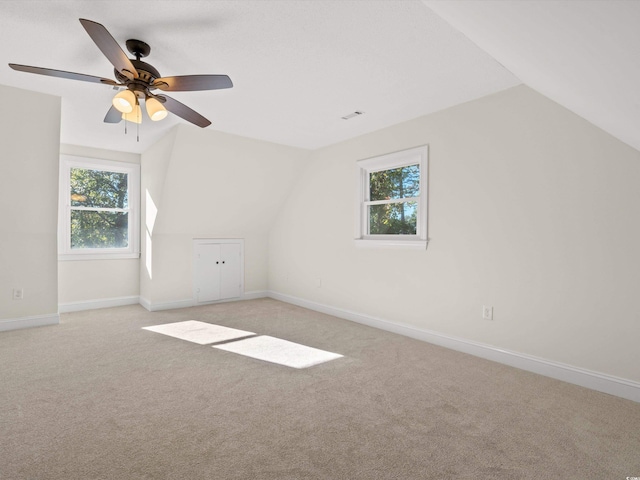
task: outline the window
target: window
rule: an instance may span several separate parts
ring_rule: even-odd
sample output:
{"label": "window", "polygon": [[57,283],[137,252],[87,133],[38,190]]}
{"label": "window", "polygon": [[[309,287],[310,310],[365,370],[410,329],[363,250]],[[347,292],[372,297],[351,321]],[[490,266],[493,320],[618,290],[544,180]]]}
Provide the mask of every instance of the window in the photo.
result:
{"label": "window", "polygon": [[62,156],[60,171],[59,232],[59,258],[64,260],[114,258],[137,258],[139,254],[139,165],[67,156]]}
{"label": "window", "polygon": [[428,152],[427,145],[412,149],[363,160],[357,161],[357,188],[358,196],[356,222],[356,244],[361,245],[378,245],[419,247],[426,248],[427,242],[427,186]]}

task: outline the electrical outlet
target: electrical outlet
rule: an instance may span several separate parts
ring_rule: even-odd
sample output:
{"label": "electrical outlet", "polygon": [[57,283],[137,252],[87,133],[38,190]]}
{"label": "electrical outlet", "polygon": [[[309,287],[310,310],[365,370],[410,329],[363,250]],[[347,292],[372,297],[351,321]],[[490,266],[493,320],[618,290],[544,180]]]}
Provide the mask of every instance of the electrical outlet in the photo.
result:
{"label": "electrical outlet", "polygon": [[13,300],[22,300],[24,297],[24,290],[21,288],[14,288],[13,291]]}
{"label": "electrical outlet", "polygon": [[493,307],[491,306],[484,306],[483,304],[482,314],[482,318],[486,320],[493,320]]}

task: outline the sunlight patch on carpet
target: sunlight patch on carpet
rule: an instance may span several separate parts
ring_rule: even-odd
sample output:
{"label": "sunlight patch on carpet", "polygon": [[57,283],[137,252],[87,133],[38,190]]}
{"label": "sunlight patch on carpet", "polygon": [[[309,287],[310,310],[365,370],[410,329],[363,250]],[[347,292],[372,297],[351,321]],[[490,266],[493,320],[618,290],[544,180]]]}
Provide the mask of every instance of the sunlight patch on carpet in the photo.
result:
{"label": "sunlight patch on carpet", "polygon": [[244,331],[231,328],[193,320],[166,324],[147,327],[143,327],[143,329],[203,345],[227,341],[244,337],[255,335],[253,332]]}
{"label": "sunlight patch on carpet", "polygon": [[268,336],[257,336],[220,345],[214,345],[213,348],[227,351],[247,356],[256,359],[300,369],[309,367],[342,357],[342,355],[325,351],[276,338]]}

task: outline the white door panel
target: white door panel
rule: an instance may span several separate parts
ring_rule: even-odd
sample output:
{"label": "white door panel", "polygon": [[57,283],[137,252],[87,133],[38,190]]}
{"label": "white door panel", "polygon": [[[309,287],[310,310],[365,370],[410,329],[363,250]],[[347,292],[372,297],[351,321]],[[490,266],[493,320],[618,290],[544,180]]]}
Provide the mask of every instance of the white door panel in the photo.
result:
{"label": "white door panel", "polygon": [[230,244],[221,244],[221,260],[222,258],[220,289],[220,299],[236,298],[240,296],[241,269],[240,258],[241,249],[239,244]]}
{"label": "white door panel", "polygon": [[197,246],[196,254],[195,279],[197,302],[206,302],[220,300],[220,272],[221,268],[220,259],[220,251],[221,249],[219,244],[203,244]]}
{"label": "white door panel", "polygon": [[241,297],[244,289],[244,273],[243,248],[244,244],[242,239],[194,239],[194,269],[194,284],[194,300],[198,303],[204,303]]}

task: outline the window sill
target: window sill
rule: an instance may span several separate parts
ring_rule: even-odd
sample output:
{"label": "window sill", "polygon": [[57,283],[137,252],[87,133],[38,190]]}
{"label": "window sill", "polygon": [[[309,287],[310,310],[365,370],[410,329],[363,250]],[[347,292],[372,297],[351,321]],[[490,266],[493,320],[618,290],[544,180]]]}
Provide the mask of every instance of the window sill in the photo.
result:
{"label": "window sill", "polygon": [[356,247],[374,248],[379,247],[383,247],[406,248],[427,250],[428,240],[406,240],[396,239],[398,240],[390,239],[356,239],[354,240]]}
{"label": "window sill", "polygon": [[138,253],[73,253],[69,254],[58,254],[58,261],[72,261],[95,260],[106,260],[129,259],[138,259],[141,255]]}

